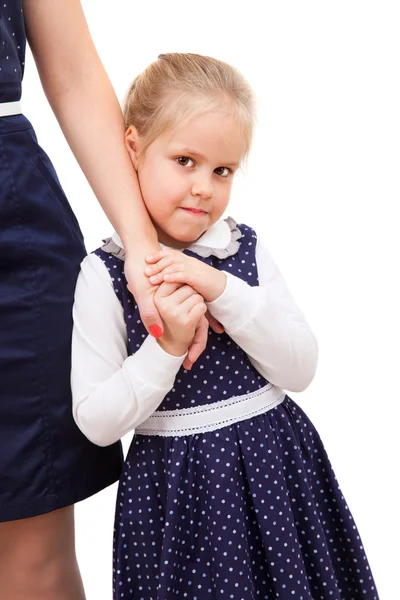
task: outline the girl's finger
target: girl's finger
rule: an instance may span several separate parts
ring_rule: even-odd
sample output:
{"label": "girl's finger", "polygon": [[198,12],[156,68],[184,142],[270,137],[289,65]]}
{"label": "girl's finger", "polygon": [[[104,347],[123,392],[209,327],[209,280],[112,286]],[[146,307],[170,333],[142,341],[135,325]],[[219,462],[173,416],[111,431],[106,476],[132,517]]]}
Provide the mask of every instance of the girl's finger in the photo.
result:
{"label": "girl's finger", "polygon": [[163,250],[159,250],[159,251],[154,252],[151,254],[147,255],[145,259],[147,263],[154,263],[158,261],[164,256],[166,255],[168,251]]}
{"label": "girl's finger", "polygon": [[180,251],[176,250],[169,249],[167,250],[160,250],[153,253],[149,255],[145,259],[147,263],[152,264],[156,263],[162,259],[168,256],[173,257],[177,257],[181,254]]}
{"label": "girl's finger", "polygon": [[164,281],[164,277],[163,274],[159,274],[149,277],[149,279],[150,283],[154,285],[162,283]]}
{"label": "girl's finger", "polygon": [[144,271],[147,276],[154,275],[160,272],[170,265],[174,262],[174,258],[171,256],[167,256],[162,258],[156,263],[151,266],[147,266]]}
{"label": "girl's finger", "polygon": [[197,298],[190,298],[181,306],[185,306],[185,311],[188,307],[188,316],[192,321],[197,322],[206,314],[207,308],[202,297],[198,294],[195,295],[200,296],[201,300],[200,302]]}
{"label": "girl's finger", "polygon": [[176,283],[164,282],[159,286],[159,287],[156,293],[155,294],[155,298],[165,298],[169,296],[175,292],[178,288],[182,287],[181,284]]}
{"label": "girl's finger", "polygon": [[212,329],[218,334],[225,332],[224,328],[219,321],[218,321],[213,317],[209,311],[207,311],[206,316],[207,319]]}
{"label": "girl's finger", "polygon": [[163,269],[162,273],[165,274],[171,273],[180,272],[184,271],[184,266],[182,263],[174,262],[174,263],[170,265]]}
{"label": "girl's finger", "polygon": [[203,298],[197,294],[197,293],[194,289],[187,285],[184,285],[179,287],[176,291],[171,294],[172,300],[177,304],[181,305],[185,303],[189,299],[194,296],[198,296],[202,302]]}
{"label": "girl's finger", "polygon": [[174,273],[167,273],[164,275],[162,275],[163,279],[164,282],[188,283],[186,276],[184,272],[176,272]]}
{"label": "girl's finger", "polygon": [[188,297],[180,303],[180,309],[190,317],[190,319],[194,319],[197,314],[197,309],[193,314],[192,311],[199,305],[199,319],[206,312],[207,308],[202,297],[198,293],[194,293]]}
{"label": "girl's finger", "polygon": [[182,366],[189,371],[198,358],[202,353],[206,347],[208,339],[208,322],[206,318],[202,316],[199,321],[196,329],[194,338],[190,346],[189,345],[188,353]]}
{"label": "girl's finger", "polygon": [[175,263],[165,268],[162,272],[150,276],[149,280],[151,284],[155,284],[160,283],[165,280],[166,281],[185,281],[187,278],[185,274],[185,271],[182,264],[175,264]]}
{"label": "girl's finger", "polygon": [[191,370],[191,369],[193,365],[192,361],[189,359],[189,355],[186,355],[186,356],[183,363],[183,368],[186,370]]}

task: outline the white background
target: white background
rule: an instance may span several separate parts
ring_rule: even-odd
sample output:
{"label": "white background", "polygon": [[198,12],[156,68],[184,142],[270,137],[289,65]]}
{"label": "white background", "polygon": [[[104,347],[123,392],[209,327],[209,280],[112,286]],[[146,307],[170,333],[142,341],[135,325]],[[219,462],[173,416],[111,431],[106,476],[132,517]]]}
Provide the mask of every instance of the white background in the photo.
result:
{"label": "white background", "polygon": [[[397,481],[399,470],[398,433],[400,305],[399,266],[399,167],[400,163],[399,10],[397,2],[359,0],[263,2],[259,0],[182,2],[154,0],[145,2],[84,0],[83,4],[97,48],[121,100],[131,79],[161,52],[186,51],[208,54],[227,61],[239,68],[252,84],[258,100],[258,127],[249,165],[237,178],[229,211],[232,216],[255,227],[266,240],[293,293],[315,331],[320,343],[319,369],[313,384],[303,393],[293,395],[309,415],[322,436],[342,488],[360,530],[382,600],[398,599],[398,522],[399,503]],[[49,153],[84,232],[88,250],[94,249],[111,230],[65,142],[44,97],[31,58],[28,53],[22,109],[35,126],[41,144]],[[111,555],[113,515],[116,490],[116,485],[77,506],[77,550],[89,600],[108,600],[111,596]]]}

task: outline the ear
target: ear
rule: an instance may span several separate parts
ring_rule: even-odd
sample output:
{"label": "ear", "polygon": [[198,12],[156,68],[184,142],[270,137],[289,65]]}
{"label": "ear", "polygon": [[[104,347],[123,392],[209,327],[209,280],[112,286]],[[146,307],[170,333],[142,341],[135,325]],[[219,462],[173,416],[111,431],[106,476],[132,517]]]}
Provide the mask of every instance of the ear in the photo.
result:
{"label": "ear", "polygon": [[134,168],[137,172],[138,164],[138,159],[140,140],[139,134],[134,126],[130,126],[125,133],[125,142],[127,150]]}

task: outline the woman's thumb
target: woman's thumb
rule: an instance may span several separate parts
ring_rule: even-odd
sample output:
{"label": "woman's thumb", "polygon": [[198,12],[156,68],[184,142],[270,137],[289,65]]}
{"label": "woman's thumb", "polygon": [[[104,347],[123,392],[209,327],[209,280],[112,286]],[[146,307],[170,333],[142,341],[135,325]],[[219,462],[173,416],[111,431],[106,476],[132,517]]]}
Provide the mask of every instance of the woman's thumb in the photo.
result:
{"label": "woman's thumb", "polygon": [[138,307],[141,319],[148,333],[157,339],[163,335],[163,323],[158,311],[154,303],[153,294],[138,303]]}

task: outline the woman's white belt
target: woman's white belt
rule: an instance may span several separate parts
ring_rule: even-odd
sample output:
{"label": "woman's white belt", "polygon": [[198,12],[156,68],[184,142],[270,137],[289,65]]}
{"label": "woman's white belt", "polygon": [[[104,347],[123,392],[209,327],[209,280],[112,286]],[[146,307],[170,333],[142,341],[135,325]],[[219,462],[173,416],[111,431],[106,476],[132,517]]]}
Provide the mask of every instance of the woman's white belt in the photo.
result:
{"label": "woman's white belt", "polygon": [[0,117],[4,117],[8,116],[17,115],[22,113],[21,108],[21,103],[18,101],[14,102],[12,102],[0,103]]}
{"label": "woman's white belt", "polygon": [[261,414],[273,409],[285,399],[285,393],[280,388],[268,383],[265,387],[248,394],[234,397],[214,403],[190,408],[155,412],[135,430],[135,434],[142,435],[175,436],[184,436],[213,431]]}

